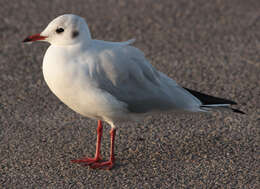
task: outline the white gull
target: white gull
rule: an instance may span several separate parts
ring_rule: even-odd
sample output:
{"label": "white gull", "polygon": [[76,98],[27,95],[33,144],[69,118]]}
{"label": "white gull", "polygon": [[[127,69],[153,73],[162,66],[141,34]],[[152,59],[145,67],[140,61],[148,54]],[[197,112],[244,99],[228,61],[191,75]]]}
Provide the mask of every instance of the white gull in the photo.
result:
{"label": "white gull", "polygon": [[[70,14],[66,14],[56,18],[48,25],[44,31],[38,34],[27,37],[23,42],[40,41],[45,41],[51,44],[44,57],[43,64],[43,74],[46,82],[53,93],[65,104],[73,110],[84,116],[98,120],[97,135],[96,153],[94,158],[85,158],[71,161],[77,163],[82,163],[93,168],[104,168],[109,169],[113,167],[115,159],[114,156],[114,142],[116,131],[115,123],[123,121],[135,121],[142,120],[146,115],[161,112],[171,111],[204,112],[217,109],[224,110],[232,110],[238,113],[244,113],[229,106],[236,103],[232,101],[207,95],[196,91],[179,86],[175,81],[164,74],[156,70],[148,61],[140,50],[130,45],[135,40],[131,40],[124,42],[109,42],[92,39],[90,33],[89,29],[84,19],[78,16]],[[108,161],[102,162],[100,156],[100,146],[102,134],[102,121],[107,122],[111,127],[111,155]]]}

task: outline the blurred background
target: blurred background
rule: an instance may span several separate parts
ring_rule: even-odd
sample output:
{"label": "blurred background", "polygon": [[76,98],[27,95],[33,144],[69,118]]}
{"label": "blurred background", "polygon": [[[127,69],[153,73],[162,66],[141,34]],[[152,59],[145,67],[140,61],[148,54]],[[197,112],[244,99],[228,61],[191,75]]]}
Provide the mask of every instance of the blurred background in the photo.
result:
{"label": "blurred background", "polygon": [[[174,0],[155,1],[151,0],[133,0],[129,1],[111,0],[55,0],[51,1],[29,0],[18,1],[14,0],[0,0],[0,7],[0,137],[0,185],[4,188],[201,188],[259,188],[259,153],[260,97],[260,42],[260,0]],[[95,170],[69,163],[71,159],[94,155],[96,136],[96,121],[85,118],[75,113],[60,102],[49,90],[43,79],[41,68],[43,56],[49,44],[39,43],[27,45],[20,42],[29,35],[41,32],[51,20],[64,13],[73,13],[85,18],[89,26],[93,38],[111,41],[121,41],[136,38],[134,45],[142,50],[152,65],[177,81],[180,85],[209,94],[234,100],[247,115],[239,115],[228,112],[208,114],[164,115],[148,118],[142,123],[126,123],[120,126],[116,141],[116,166],[111,172]],[[105,127],[102,154],[105,160],[109,155],[109,127]]]}

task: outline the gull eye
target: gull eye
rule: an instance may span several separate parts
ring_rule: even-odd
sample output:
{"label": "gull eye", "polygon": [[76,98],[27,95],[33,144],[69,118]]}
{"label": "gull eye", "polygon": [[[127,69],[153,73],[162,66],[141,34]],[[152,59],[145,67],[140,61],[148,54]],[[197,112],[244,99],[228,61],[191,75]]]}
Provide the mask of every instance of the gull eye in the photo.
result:
{"label": "gull eye", "polygon": [[64,32],[64,29],[62,28],[58,28],[57,30],[56,28],[56,33],[60,34],[60,33]]}
{"label": "gull eye", "polygon": [[79,32],[75,30],[75,31],[72,32],[72,38],[76,38],[79,34]]}

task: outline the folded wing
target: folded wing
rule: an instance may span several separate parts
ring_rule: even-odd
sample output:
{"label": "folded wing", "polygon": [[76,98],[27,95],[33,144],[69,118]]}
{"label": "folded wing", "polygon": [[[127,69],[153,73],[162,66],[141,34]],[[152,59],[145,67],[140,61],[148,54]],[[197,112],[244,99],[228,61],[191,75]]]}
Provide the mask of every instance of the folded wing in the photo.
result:
{"label": "folded wing", "polygon": [[125,45],[115,46],[111,48],[105,48],[97,54],[94,70],[93,68],[91,72],[97,86],[104,91],[109,93],[118,100],[126,103],[129,111],[135,113],[144,113],[156,111],[182,110],[197,111],[201,111],[200,107],[201,103],[197,98],[178,85],[176,82],[154,68],[152,66],[146,59],[141,51],[131,46]]}

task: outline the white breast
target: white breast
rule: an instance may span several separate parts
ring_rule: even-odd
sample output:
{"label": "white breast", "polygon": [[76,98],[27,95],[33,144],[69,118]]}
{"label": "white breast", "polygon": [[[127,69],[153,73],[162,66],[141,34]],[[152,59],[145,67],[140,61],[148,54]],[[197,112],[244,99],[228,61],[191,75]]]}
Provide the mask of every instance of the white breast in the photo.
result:
{"label": "white breast", "polygon": [[[118,111],[121,114],[126,111],[125,109],[126,105],[116,99],[108,93],[100,89],[96,88],[93,80],[88,74],[88,64],[83,64],[80,62],[81,58],[77,59],[77,56],[73,56],[69,55],[67,51],[62,50],[62,48],[57,48],[50,46],[45,55],[43,62],[43,72],[44,78],[47,84],[53,93],[64,103],[72,109],[77,112],[85,116],[90,118],[107,120],[109,121],[114,119],[114,117],[121,116],[123,115],[118,115]],[[75,57],[72,60],[71,57]]]}

